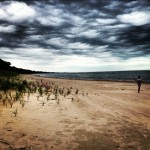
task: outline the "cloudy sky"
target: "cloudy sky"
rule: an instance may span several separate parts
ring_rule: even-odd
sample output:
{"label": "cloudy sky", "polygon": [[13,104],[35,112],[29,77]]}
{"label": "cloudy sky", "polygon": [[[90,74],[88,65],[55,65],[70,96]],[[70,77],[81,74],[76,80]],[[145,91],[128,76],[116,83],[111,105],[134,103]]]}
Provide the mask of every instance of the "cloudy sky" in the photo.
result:
{"label": "cloudy sky", "polygon": [[27,69],[46,71],[72,72],[85,71],[106,71],[129,70],[150,70],[150,0],[17,0],[0,0],[0,58],[10,62],[14,66]]}

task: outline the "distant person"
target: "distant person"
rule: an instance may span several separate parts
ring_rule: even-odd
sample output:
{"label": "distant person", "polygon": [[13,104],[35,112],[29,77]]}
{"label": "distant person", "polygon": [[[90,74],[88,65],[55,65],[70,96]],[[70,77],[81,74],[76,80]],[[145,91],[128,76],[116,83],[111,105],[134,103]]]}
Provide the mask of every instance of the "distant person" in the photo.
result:
{"label": "distant person", "polygon": [[140,93],[141,83],[142,83],[141,76],[138,76],[137,82],[138,88],[138,93]]}

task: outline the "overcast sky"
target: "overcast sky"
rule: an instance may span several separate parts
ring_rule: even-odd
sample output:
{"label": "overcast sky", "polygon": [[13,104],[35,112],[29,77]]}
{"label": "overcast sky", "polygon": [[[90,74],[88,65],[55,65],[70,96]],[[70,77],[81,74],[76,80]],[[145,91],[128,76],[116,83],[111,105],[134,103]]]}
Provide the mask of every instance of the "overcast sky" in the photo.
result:
{"label": "overcast sky", "polygon": [[14,66],[27,69],[46,71],[72,72],[85,71],[106,71],[129,70],[150,70],[150,0],[17,0],[1,0],[0,5],[0,58],[10,62]]}

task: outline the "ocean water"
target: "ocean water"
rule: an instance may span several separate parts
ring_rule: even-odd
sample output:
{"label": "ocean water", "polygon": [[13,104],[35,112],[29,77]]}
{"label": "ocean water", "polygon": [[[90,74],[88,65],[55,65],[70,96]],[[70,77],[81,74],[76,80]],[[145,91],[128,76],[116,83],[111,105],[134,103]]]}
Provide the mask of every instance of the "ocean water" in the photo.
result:
{"label": "ocean water", "polygon": [[137,78],[140,75],[144,83],[145,82],[150,82],[150,70],[148,71],[121,71],[105,72],[86,72],[70,73],[59,73],[55,72],[51,73],[46,73],[40,74],[40,76],[45,77],[55,78],[66,79],[70,79],[87,80],[99,80],[116,81],[129,81],[134,82]]}

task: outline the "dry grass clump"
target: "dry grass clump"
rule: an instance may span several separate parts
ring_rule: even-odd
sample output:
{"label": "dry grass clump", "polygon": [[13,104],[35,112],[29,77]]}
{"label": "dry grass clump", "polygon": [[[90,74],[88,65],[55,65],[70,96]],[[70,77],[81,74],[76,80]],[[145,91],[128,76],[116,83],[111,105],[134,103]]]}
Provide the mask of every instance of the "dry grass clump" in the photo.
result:
{"label": "dry grass clump", "polygon": [[[62,98],[62,100],[67,97],[67,99],[71,99],[72,102],[75,101],[79,101],[79,99],[72,95],[76,95],[80,92],[79,91],[78,89],[73,89],[73,87],[68,88],[64,87],[60,87],[55,84],[56,83],[51,82],[47,82],[43,80],[37,81],[39,80],[33,81],[21,80],[21,79],[17,77],[18,78],[0,78],[0,103],[1,101],[3,105],[7,107],[8,105],[9,104],[12,109],[14,104],[14,103],[19,102],[22,108],[25,107],[25,101],[24,99],[26,95],[27,99],[28,100],[29,100],[31,95],[34,94],[38,95],[37,96],[37,101],[39,101],[42,105],[43,106],[50,100],[56,100],[56,102],[59,106],[61,100]],[[13,113],[16,117],[18,113],[17,107]],[[71,98],[69,97],[70,94],[73,97]]]}

